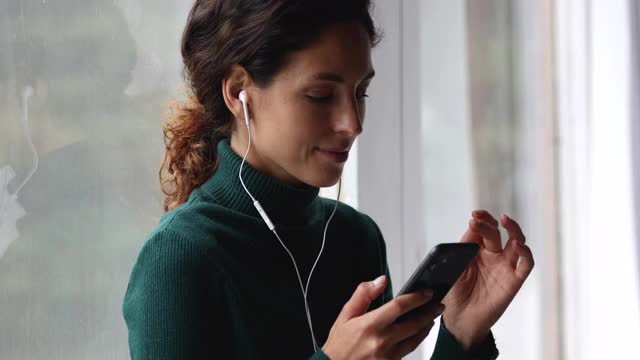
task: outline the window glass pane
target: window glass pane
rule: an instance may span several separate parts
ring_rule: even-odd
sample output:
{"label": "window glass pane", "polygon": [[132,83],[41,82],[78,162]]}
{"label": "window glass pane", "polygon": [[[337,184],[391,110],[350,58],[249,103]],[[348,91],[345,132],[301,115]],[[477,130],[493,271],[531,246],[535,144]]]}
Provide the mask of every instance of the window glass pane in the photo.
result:
{"label": "window glass pane", "polygon": [[121,305],[133,262],[147,234],[157,223],[162,213],[158,174],[163,148],[161,128],[166,101],[181,95],[179,38],[191,3],[174,1],[23,0],[0,3],[0,275],[0,359],[128,359],[127,332],[121,313]]}
{"label": "window glass pane", "polygon": [[[424,185],[421,205],[424,209],[423,232],[427,250],[439,243],[459,241],[466,228],[473,209],[486,209],[496,217],[506,213],[518,221],[526,233],[538,264],[554,260],[547,257],[545,241],[552,242],[555,229],[554,211],[556,202],[553,184],[554,149],[548,146],[553,136],[552,102],[548,22],[552,15],[535,3],[515,3],[501,0],[469,1],[420,1],[420,78],[419,89],[421,96],[420,138],[422,178]],[[556,329],[555,284],[551,281],[542,283],[543,276],[554,278],[553,265],[549,265],[551,276],[542,271],[534,271],[500,320],[493,328],[503,358],[536,359],[545,358],[545,331]],[[430,356],[437,336],[427,338],[423,351],[424,359]],[[507,241],[506,231],[501,227],[503,244]],[[416,251],[416,256],[424,256],[424,251]],[[543,293],[549,294],[549,301],[543,299]]]}

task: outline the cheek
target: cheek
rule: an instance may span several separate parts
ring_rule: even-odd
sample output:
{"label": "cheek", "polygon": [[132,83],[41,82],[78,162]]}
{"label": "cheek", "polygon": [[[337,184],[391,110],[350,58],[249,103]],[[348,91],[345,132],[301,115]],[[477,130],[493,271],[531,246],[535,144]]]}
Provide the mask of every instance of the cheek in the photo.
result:
{"label": "cheek", "polygon": [[258,132],[256,131],[256,136],[261,138],[262,147],[274,156],[286,161],[299,161],[301,157],[306,157],[306,155],[317,143],[315,136],[318,130],[314,128],[314,122],[301,117],[287,116],[289,117],[282,116],[268,119],[272,121],[264,121]]}
{"label": "cheek", "polygon": [[303,99],[294,100],[289,98],[282,102],[275,104],[268,109],[261,118],[260,124],[259,135],[266,139],[268,143],[279,148],[278,152],[286,152],[289,157],[307,157],[311,155],[312,149],[322,143],[322,139],[326,139],[331,131],[330,125],[331,117],[331,109],[327,106],[320,106],[308,103]]}
{"label": "cheek", "polygon": [[301,104],[295,107],[290,108],[290,112],[282,116],[284,126],[280,130],[284,133],[289,134],[303,142],[310,142],[314,145],[317,145],[317,139],[322,139],[325,134],[330,131],[330,125],[331,113],[328,108],[323,108],[318,106]]}

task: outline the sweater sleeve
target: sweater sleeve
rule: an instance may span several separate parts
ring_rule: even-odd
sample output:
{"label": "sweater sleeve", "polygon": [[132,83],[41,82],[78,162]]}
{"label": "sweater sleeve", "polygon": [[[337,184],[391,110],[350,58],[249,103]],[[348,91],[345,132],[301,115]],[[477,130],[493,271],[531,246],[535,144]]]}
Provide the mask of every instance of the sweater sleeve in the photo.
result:
{"label": "sweater sleeve", "polygon": [[444,322],[443,317],[441,317],[439,334],[434,351],[430,360],[447,360],[451,359],[464,360],[495,360],[499,354],[492,332],[490,332],[486,339],[480,344],[474,348],[466,352],[462,347],[447,329]]}
{"label": "sweater sleeve", "polygon": [[128,340],[131,359],[182,359],[202,358],[210,354],[225,354],[223,336],[212,325],[220,322],[214,311],[221,308],[216,302],[217,291],[211,287],[219,283],[213,279],[213,272],[202,250],[192,241],[176,233],[165,230],[154,234],[145,242],[133,267],[123,303],[123,314],[128,330]]}

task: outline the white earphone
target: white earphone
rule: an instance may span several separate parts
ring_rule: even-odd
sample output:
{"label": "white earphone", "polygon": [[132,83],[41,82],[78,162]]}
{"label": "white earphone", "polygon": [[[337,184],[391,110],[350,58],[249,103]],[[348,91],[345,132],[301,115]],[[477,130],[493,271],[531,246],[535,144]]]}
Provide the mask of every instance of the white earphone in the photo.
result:
{"label": "white earphone", "polygon": [[249,127],[249,120],[247,106],[247,98],[246,91],[244,90],[242,90],[239,95],[239,98],[243,105],[243,107],[245,118],[245,123],[248,129]]}
{"label": "white earphone", "polygon": [[318,346],[315,338],[307,297],[308,288],[312,274],[319,260],[325,245],[326,235],[328,225],[332,218],[337,208],[340,196],[341,184],[338,187],[338,194],[334,208],[325,226],[321,248],[307,279],[306,286],[303,286],[302,280],[296,263],[292,254],[283,242],[277,233],[274,225],[258,201],[253,196],[246,187],[242,179],[242,168],[250,149],[251,143],[251,135],[247,101],[247,95],[245,90],[242,90],[239,95],[239,98],[243,105],[244,116],[249,136],[247,150],[240,165],[239,176],[240,181],[243,187],[252,200],[254,205],[268,227],[273,232],[292,260],[300,285],[304,299],[306,314],[311,334],[314,351],[318,351]]}

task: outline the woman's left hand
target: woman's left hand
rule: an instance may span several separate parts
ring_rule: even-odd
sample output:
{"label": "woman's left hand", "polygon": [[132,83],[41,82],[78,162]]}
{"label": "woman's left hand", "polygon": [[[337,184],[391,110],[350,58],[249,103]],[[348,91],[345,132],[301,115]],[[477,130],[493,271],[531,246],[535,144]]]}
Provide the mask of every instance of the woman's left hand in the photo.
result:
{"label": "woman's left hand", "polygon": [[467,349],[481,343],[489,333],[491,328],[503,314],[533,269],[534,261],[530,248],[525,244],[526,239],[519,225],[513,220],[504,215],[499,220],[507,231],[509,238],[503,250],[497,221],[488,211],[478,210],[473,212],[469,227],[461,241],[477,243],[481,246],[477,256],[454,285],[443,301],[445,308],[443,319],[449,332]]}

